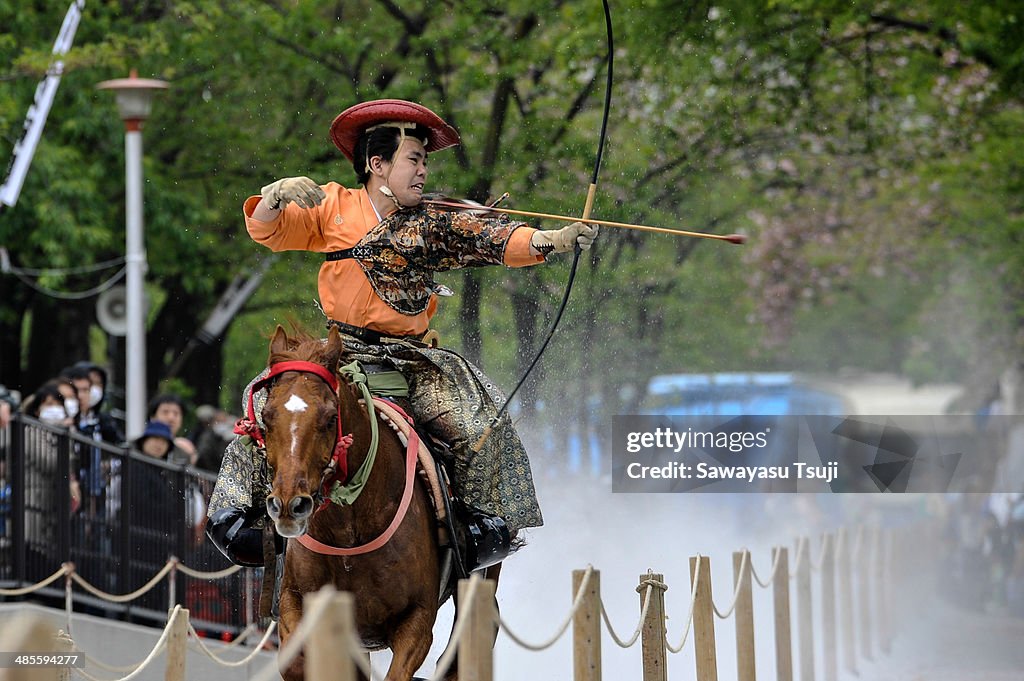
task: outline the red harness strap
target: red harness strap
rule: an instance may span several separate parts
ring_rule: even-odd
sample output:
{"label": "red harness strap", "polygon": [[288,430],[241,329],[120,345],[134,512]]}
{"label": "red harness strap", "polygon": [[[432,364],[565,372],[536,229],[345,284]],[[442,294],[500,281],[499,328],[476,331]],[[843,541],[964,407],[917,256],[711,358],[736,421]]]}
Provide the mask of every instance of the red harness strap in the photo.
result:
{"label": "red harness strap", "polygon": [[[323,555],[344,556],[356,555],[368,553],[378,549],[386,544],[399,528],[409,508],[414,490],[415,475],[419,446],[419,439],[414,429],[410,429],[406,451],[406,474],[403,495],[395,516],[386,530],[380,535],[369,543],[354,547],[335,547],[322,543],[310,536],[308,532],[297,538],[299,543],[309,550]],[[396,410],[411,424],[412,420],[404,411],[392,402],[387,402],[388,406]],[[374,402],[381,402],[381,398],[374,398]]]}
{"label": "red harness strap", "polygon": [[[295,360],[275,363],[271,366],[268,375],[253,384],[248,400],[246,417],[239,420],[235,425],[234,432],[240,435],[247,435],[253,438],[261,449],[266,449],[265,436],[256,419],[254,404],[254,397],[257,391],[263,388],[279,375],[289,371],[295,371],[317,375],[329,385],[334,393],[338,393],[339,383],[336,375],[320,364],[308,361]],[[352,435],[343,435],[341,412],[341,402],[339,397],[337,412],[337,438],[328,467],[329,471],[325,471],[324,486],[336,479],[344,481],[348,475],[347,457],[348,449],[352,442]]]}

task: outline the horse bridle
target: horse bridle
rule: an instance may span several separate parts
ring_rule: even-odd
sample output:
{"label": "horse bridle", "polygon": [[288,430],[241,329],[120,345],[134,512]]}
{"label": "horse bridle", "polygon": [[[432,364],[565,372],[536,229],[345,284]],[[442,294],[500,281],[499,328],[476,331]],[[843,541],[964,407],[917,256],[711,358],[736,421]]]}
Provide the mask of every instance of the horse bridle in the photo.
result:
{"label": "horse bridle", "polygon": [[322,477],[313,495],[315,508],[320,508],[328,492],[327,487],[336,479],[343,481],[348,477],[348,466],[347,455],[353,440],[352,435],[343,435],[341,408],[341,400],[338,394],[339,382],[336,375],[318,363],[301,360],[292,360],[271,364],[267,375],[253,384],[248,400],[246,416],[238,421],[234,430],[235,434],[251,436],[261,449],[266,449],[265,435],[256,418],[255,412],[254,399],[256,393],[267,386],[278,376],[289,371],[314,374],[326,382],[334,393],[337,403],[337,437],[331,458],[323,470]]}

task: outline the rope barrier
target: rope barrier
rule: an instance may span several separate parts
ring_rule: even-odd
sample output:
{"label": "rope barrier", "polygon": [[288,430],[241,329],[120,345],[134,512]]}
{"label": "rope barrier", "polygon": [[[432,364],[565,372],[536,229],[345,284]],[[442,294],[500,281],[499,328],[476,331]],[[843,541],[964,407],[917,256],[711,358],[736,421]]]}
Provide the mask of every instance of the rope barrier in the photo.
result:
{"label": "rope barrier", "polygon": [[145,584],[135,591],[121,595],[112,594],[102,591],[91,584],[75,572],[70,573],[71,578],[88,592],[97,597],[111,602],[120,603],[126,603],[131,601],[146,593],[156,586],[174,567],[174,563],[170,561]]}
{"label": "rope barrier", "polygon": [[654,580],[646,580],[636,588],[638,593],[642,587],[646,587],[646,591],[639,621],[637,626],[628,643],[624,643],[616,633],[612,626],[606,609],[603,600],[601,602],[601,611],[602,617],[610,635],[615,643],[622,648],[628,648],[635,644],[641,633],[643,625],[646,619],[650,603],[651,596],[653,589],[657,585],[667,590],[667,586],[663,583],[657,582]]}
{"label": "rope barrier", "polygon": [[513,632],[499,615],[498,619],[499,625],[512,640],[521,647],[533,651],[540,651],[550,647],[559,640],[568,628],[582,603],[593,569],[592,565],[587,568],[573,601],[572,606],[567,616],[554,635],[543,643],[537,644],[531,644],[524,641]]}
{"label": "rope barrier", "polygon": [[236,668],[246,665],[260,653],[264,645],[269,639],[276,628],[278,622],[272,622],[262,638],[256,646],[254,650],[240,660],[234,661],[225,660],[209,649],[203,641],[190,622],[189,621],[188,629],[199,650],[216,663],[222,666],[230,668]]}
{"label": "rope barrier", "polygon": [[231,641],[223,644],[226,648],[237,647],[254,631],[258,628],[256,623],[252,622],[244,629]]}
{"label": "rope barrier", "polygon": [[240,566],[234,565],[222,570],[211,572],[206,572],[193,569],[181,563],[176,559],[170,559],[148,582],[134,592],[119,595],[106,592],[99,589],[90,583],[78,574],[73,563],[64,563],[60,569],[41,581],[29,586],[12,589],[0,589],[0,596],[7,597],[23,596],[45,588],[64,576],[77,583],[84,589],[93,595],[101,599],[117,603],[123,603],[128,602],[148,592],[164,577],[172,570],[178,570],[187,575],[194,578],[212,580],[221,579],[232,575],[241,570]]}
{"label": "rope barrier", "polygon": [[[119,595],[106,592],[94,586],[77,573],[73,563],[68,562],[50,576],[31,586],[14,589],[0,589],[0,596],[24,596],[51,585],[63,576],[65,580],[66,604],[70,627],[72,581],[100,599],[118,603],[129,602],[150,591],[168,574],[178,569],[191,578],[213,580],[227,578],[242,569],[238,565],[209,573],[181,565],[176,558],[172,558],[145,584],[133,592]],[[321,599],[300,621],[292,635],[280,650],[277,661],[265,668],[255,677],[256,681],[276,681],[279,669],[289,666],[301,652],[325,611],[328,599]],[[595,567],[588,565],[564,620],[549,638],[536,644],[523,640],[496,611],[494,621],[518,647],[539,652],[551,647],[563,637],[583,603]],[[864,527],[860,525],[852,539],[823,535],[820,557],[809,559],[809,540],[803,537],[797,541],[793,563],[796,570],[787,576],[792,579],[800,569],[800,561],[807,559],[813,571],[821,572],[832,541],[837,559],[853,549],[862,549],[866,539]],[[108,665],[83,652],[87,664],[111,672],[131,672],[116,679],[100,679],[78,668],[74,671],[90,681],[130,681],[143,671],[166,647],[171,625],[182,606],[175,604],[160,638],[144,660],[134,665],[118,666]],[[475,573],[470,579],[465,608],[455,622],[450,641],[428,681],[442,681],[465,636],[481,577]],[[654,589],[668,590],[668,586],[650,573],[635,589],[643,595],[640,618],[635,630],[626,641],[613,628],[604,600],[598,597],[603,621],[613,641],[621,648],[633,647],[641,635],[648,616]],[[713,611],[719,619],[727,619],[735,612],[743,586],[743,577],[748,566],[756,584],[766,589],[778,580],[782,554],[780,548],[774,552],[769,575],[763,581],[758,574],[749,551],[744,550],[739,564],[734,592],[730,604],[723,613],[712,600]],[[194,641],[189,644],[222,667],[237,668],[251,663],[277,629],[277,622],[270,625],[252,651],[240,660],[225,660],[206,645],[192,624],[188,623],[188,633]],[[702,576],[700,558],[698,554],[691,587],[689,607],[682,637],[677,647],[669,643],[667,627],[663,627],[663,642],[669,653],[678,654],[684,649],[693,626],[696,598]],[[372,681],[374,673],[367,653],[354,630],[348,642],[353,659],[363,677]],[[240,646],[258,627],[251,623],[225,647]]]}
{"label": "rope barrier", "polygon": [[60,569],[42,581],[30,586],[13,589],[0,589],[0,596],[20,596],[29,594],[46,587],[67,573],[68,568],[65,564]]}
{"label": "rope barrier", "polygon": [[154,647],[146,658],[136,666],[135,670],[126,676],[115,679],[100,679],[89,674],[80,668],[71,668],[74,672],[84,677],[90,681],[129,681],[134,678],[146,668],[164,648],[170,631],[171,625],[178,613],[181,609],[181,605],[176,605],[169,616],[167,624],[162,632],[160,637]]}
{"label": "rope barrier", "polygon": [[687,640],[692,626],[696,597],[701,575],[701,557],[698,553],[695,563],[694,577],[691,592],[689,611],[686,620],[686,624],[682,639],[677,647],[673,647],[668,641],[667,628],[665,632],[665,645],[668,651],[674,654],[680,653],[683,649]]}
{"label": "rope barrier", "polygon": [[177,569],[187,576],[200,579],[215,580],[224,578],[232,575],[243,569],[241,566],[233,565],[227,568],[218,571],[208,572],[199,571],[189,567],[179,562]]}
{"label": "rope barrier", "polygon": [[749,551],[743,551],[743,555],[741,561],[739,571],[739,577],[736,582],[735,589],[730,606],[724,614],[720,612],[716,604],[712,601],[713,610],[720,619],[726,619],[731,615],[737,605],[739,596],[742,588],[742,578],[749,555]]}
{"label": "rope barrier", "polygon": [[759,577],[752,561],[750,567],[753,578],[758,585],[763,588],[767,588],[774,582],[778,568],[781,563],[781,550],[775,552],[770,574],[767,580],[764,583]]}

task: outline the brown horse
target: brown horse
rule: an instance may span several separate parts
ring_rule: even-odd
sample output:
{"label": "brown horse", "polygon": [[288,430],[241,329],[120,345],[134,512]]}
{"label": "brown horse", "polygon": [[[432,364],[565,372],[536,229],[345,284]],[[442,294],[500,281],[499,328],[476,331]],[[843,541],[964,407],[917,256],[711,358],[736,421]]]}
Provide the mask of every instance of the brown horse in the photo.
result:
{"label": "brown horse", "polygon": [[[368,456],[371,431],[368,413],[354,385],[333,378],[345,347],[337,329],[332,327],[326,342],[305,336],[290,339],[279,325],[270,343],[268,397],[263,412],[267,458],[273,472],[272,490],[265,503],[279,535],[292,539],[306,535],[333,547],[361,547],[385,535],[396,516],[407,484],[406,448],[390,428],[380,426],[378,452],[362,492],[352,505],[321,504],[321,487],[336,475],[335,466],[352,474]],[[381,548],[356,555],[334,556],[315,552],[289,539],[281,588],[279,628],[282,646],[295,631],[302,616],[302,596],[329,584],[354,595],[356,628],[365,646],[371,650],[389,647],[394,656],[385,681],[409,681],[430,650],[441,588],[436,518],[424,486],[414,482],[409,508],[394,533]],[[302,654],[281,672],[286,681],[304,679]],[[347,460],[332,465],[332,455],[347,446]],[[488,569],[487,578],[497,579],[500,564]],[[453,664],[446,679],[455,680],[457,666]]]}

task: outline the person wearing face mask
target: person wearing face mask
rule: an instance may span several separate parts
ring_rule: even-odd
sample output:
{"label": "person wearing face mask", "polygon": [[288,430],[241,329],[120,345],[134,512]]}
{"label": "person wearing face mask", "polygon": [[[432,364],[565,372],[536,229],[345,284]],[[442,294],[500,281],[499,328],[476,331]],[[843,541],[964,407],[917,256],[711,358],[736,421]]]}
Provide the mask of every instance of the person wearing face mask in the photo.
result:
{"label": "person wearing face mask", "polygon": [[[431,110],[414,102],[389,99],[360,103],[341,112],[331,124],[330,138],[351,164],[361,188],[351,190],[335,182],[320,184],[304,176],[275,180],[243,203],[244,221],[251,239],[273,251],[304,250],[323,254],[318,280],[320,303],[329,325],[341,331],[347,353],[343,363],[358,360],[364,365],[383,365],[402,374],[409,384],[413,415],[433,436],[451,445],[455,463],[450,472],[457,495],[472,508],[465,518],[472,541],[466,568],[472,570],[499,562],[513,550],[511,540],[520,529],[543,525],[528,458],[508,415],[498,422],[478,453],[471,451],[505,399],[492,381],[458,354],[423,342],[440,297],[452,292],[433,281],[437,272],[482,265],[529,266],[544,262],[550,255],[591,248],[599,228],[577,222],[556,230],[539,230],[505,217],[486,217],[468,212],[445,212],[423,204],[428,174],[427,155],[459,144],[459,133]],[[264,455],[235,439],[226,449],[210,508],[209,536],[232,561],[263,565],[257,525],[263,522],[265,480],[257,480]],[[254,396],[257,416],[262,412],[265,390]],[[243,399],[243,414],[252,386],[251,382]]]}
{"label": "person wearing face mask", "polygon": [[[120,485],[119,467],[121,458],[106,453],[99,447],[92,447],[76,441],[75,449],[78,477],[82,485],[85,528],[90,532],[92,527],[102,525],[107,519],[114,520],[120,507],[119,495]],[[124,443],[124,437],[114,417],[102,409],[102,398],[97,405],[92,402],[97,395],[94,389],[93,375],[103,372],[95,364],[83,361],[65,369],[62,374],[74,387],[79,409],[74,424],[80,434],[95,441],[116,445]],[[101,532],[99,550],[108,551],[109,538]]]}
{"label": "person wearing face mask", "polygon": [[57,506],[57,488],[61,485],[58,470],[58,448],[60,435],[66,432],[71,422],[64,405],[64,397],[60,390],[58,381],[52,380],[39,387],[22,405],[23,413],[39,422],[40,426],[26,420],[23,440],[25,505],[24,521],[30,568],[34,572],[47,568],[45,556],[49,554],[56,540]]}
{"label": "person wearing face mask", "polygon": [[64,399],[64,406],[67,413],[72,422],[72,425],[79,412],[79,404],[74,385],[69,379],[63,377],[59,377],[52,380],[56,384]]}

